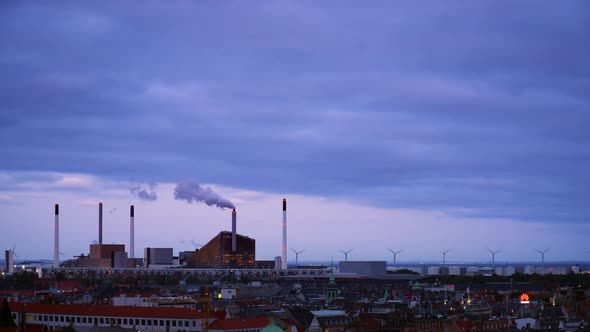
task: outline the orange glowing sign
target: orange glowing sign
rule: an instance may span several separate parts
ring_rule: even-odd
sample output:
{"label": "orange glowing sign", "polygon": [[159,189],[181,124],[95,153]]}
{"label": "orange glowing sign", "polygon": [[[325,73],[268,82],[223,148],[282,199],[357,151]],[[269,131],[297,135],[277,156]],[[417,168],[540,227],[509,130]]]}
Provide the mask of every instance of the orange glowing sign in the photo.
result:
{"label": "orange glowing sign", "polygon": [[530,298],[528,294],[526,293],[522,293],[520,296],[520,302],[523,303],[528,303],[530,302]]}

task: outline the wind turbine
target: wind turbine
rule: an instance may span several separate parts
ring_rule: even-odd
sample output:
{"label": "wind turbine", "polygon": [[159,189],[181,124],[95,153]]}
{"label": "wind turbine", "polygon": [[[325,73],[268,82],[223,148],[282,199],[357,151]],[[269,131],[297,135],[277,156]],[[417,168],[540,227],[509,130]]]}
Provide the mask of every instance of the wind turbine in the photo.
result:
{"label": "wind turbine", "polygon": [[488,248],[488,250],[492,255],[492,265],[495,266],[495,255],[503,250],[500,249],[495,251],[492,251],[494,250]]}
{"label": "wind turbine", "polygon": [[544,264],[544,257],[545,253],[549,251],[551,249],[549,248],[548,248],[544,250],[536,249],[535,249],[537,252],[541,254],[542,261],[541,262],[543,266]]}
{"label": "wind turbine", "polygon": [[447,249],[447,250],[442,252],[443,258],[443,265],[447,264],[446,263],[446,255],[450,250],[451,252],[451,249]]}
{"label": "wind turbine", "polygon": [[306,250],[296,251],[295,249],[291,248],[291,250],[295,253],[296,257],[296,266],[299,266],[298,261],[298,255],[304,252]]}
{"label": "wind turbine", "polygon": [[402,252],[402,250],[401,249],[397,251],[394,250],[390,248],[387,249],[393,254],[393,265],[396,265],[396,257],[398,253]]}
{"label": "wind turbine", "polygon": [[339,251],[345,255],[345,261],[347,261],[347,257],[349,253],[354,249],[350,248],[348,251],[340,250]]}
{"label": "wind turbine", "polygon": [[15,251],[15,244],[13,244],[13,246],[11,250],[14,257],[17,258],[18,258],[18,256]]}

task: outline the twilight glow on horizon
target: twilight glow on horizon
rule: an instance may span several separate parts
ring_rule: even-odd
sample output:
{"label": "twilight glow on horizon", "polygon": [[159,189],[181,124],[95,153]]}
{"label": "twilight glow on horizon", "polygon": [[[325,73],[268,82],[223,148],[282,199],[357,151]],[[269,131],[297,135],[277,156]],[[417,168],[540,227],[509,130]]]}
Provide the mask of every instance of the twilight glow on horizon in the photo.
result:
{"label": "twilight glow on horizon", "polygon": [[238,233],[256,238],[256,259],[271,259],[281,254],[282,197],[288,198],[288,247],[303,251],[299,261],[344,259],[339,250],[353,248],[348,260],[392,260],[388,248],[403,249],[396,261],[441,261],[441,251],[451,248],[446,261],[489,261],[488,248],[502,249],[495,261],[540,261],[537,249],[549,248],[545,260],[590,260],[590,60],[590,1],[545,2],[529,1],[434,2],[396,1],[357,2],[280,0],[248,2],[73,2],[6,2],[0,6],[0,251],[14,247],[18,258],[51,259],[53,244],[53,204],[60,203],[61,249],[64,260],[85,252],[97,238],[98,202],[104,202],[104,243],[129,243],[129,204],[135,204],[135,252],[142,255],[144,247],[173,247],[175,252],[192,249],[231,227],[231,210],[175,198],[176,185],[191,180],[236,205]]}

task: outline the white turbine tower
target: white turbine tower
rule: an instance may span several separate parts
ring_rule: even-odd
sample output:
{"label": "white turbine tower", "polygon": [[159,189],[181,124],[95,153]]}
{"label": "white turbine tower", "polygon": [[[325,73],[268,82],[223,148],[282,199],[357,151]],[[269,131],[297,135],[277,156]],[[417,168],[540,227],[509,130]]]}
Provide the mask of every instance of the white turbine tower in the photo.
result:
{"label": "white turbine tower", "polygon": [[495,255],[501,252],[502,250],[500,249],[495,251],[491,249],[488,248],[488,250],[492,255],[492,265],[495,266]]}
{"label": "white turbine tower", "polygon": [[296,251],[295,249],[291,248],[291,250],[295,253],[296,257],[296,266],[299,266],[298,261],[298,255],[304,252],[306,250]]}
{"label": "white turbine tower", "polygon": [[447,264],[446,263],[446,255],[450,250],[451,252],[451,249],[447,249],[447,250],[442,252],[443,258],[443,265]]}
{"label": "white turbine tower", "polygon": [[541,253],[541,262],[544,267],[544,257],[545,253],[549,251],[551,249],[549,248],[544,249],[546,250],[535,249],[540,255]]}
{"label": "white turbine tower", "polygon": [[345,261],[347,261],[348,255],[353,249],[351,247],[348,251],[340,250],[339,251],[345,255]]}
{"label": "white turbine tower", "polygon": [[390,248],[387,249],[393,254],[393,264],[395,267],[396,263],[396,257],[398,253],[402,252],[402,250],[401,249],[397,251],[394,250]]}

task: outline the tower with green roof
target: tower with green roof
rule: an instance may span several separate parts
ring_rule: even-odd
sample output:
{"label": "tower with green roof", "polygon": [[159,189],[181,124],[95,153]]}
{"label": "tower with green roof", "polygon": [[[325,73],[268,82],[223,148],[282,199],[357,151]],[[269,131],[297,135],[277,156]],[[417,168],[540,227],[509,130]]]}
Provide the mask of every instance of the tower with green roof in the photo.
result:
{"label": "tower with green roof", "polygon": [[333,303],[336,299],[338,295],[338,289],[335,281],[334,272],[333,261],[332,264],[331,274],[326,290],[326,303],[329,304]]}

